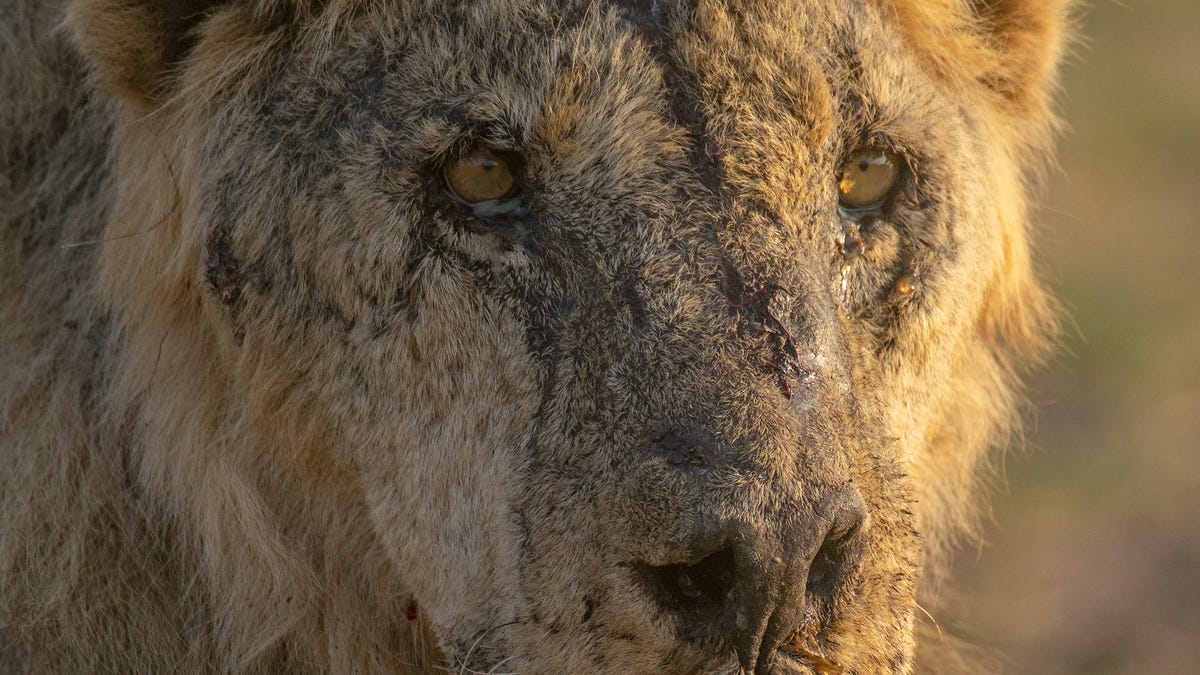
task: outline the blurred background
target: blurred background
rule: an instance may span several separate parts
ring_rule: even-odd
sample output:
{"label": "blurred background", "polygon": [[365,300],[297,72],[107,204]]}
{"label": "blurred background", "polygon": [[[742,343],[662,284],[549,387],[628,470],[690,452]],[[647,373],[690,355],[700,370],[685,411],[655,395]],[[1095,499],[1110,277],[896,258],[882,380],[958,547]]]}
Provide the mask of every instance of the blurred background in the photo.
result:
{"label": "blurred background", "polygon": [[1053,363],[1031,381],[1030,395],[1038,410],[1024,450],[1010,451],[1003,466],[1005,486],[993,502],[993,519],[985,547],[963,549],[957,566],[961,595],[951,615],[936,618],[1006,656],[1009,673],[1107,674],[1112,673],[1200,674],[1200,0],[1092,0],[1082,13],[1082,38],[1065,67],[1063,112],[1070,128],[1060,143],[1060,165],[1043,194],[1037,250],[1042,270],[1068,309],[1063,348]]}

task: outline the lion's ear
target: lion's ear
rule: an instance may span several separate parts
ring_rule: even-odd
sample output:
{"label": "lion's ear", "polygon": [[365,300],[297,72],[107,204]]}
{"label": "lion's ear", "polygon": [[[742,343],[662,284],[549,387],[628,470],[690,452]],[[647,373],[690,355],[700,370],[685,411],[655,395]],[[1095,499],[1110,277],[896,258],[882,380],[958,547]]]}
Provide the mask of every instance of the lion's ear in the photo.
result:
{"label": "lion's ear", "polygon": [[1070,27],[1071,10],[1078,0],[876,0],[904,32],[916,49],[930,58],[936,69],[964,87],[981,82],[1012,114],[1036,122],[1045,119],[1058,65]]}
{"label": "lion's ear", "polygon": [[1057,68],[1068,32],[1070,11],[1074,0],[968,0],[978,20],[977,26],[996,58],[983,74],[984,83],[999,93],[1020,113],[1040,112],[1056,79]]}
{"label": "lion's ear", "polygon": [[75,0],[71,6],[68,21],[78,45],[104,83],[138,107],[149,108],[170,92],[172,74],[186,58],[194,43],[198,27],[215,9],[234,0]]}

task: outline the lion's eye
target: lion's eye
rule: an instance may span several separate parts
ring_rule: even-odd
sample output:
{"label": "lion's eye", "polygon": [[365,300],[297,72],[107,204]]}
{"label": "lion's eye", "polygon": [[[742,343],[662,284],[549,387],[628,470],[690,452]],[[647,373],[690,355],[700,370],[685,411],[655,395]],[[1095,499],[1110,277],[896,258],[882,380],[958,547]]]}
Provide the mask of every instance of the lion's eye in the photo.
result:
{"label": "lion's eye", "polygon": [[877,147],[864,147],[856,150],[842,166],[839,181],[840,204],[843,208],[855,210],[879,207],[891,193],[900,175],[901,160],[897,154],[891,151]]}
{"label": "lion's eye", "polygon": [[505,199],[516,195],[519,190],[515,175],[515,167],[512,161],[495,152],[482,147],[477,147],[448,165],[445,170],[445,181],[450,190],[460,199],[470,204],[488,201]]}

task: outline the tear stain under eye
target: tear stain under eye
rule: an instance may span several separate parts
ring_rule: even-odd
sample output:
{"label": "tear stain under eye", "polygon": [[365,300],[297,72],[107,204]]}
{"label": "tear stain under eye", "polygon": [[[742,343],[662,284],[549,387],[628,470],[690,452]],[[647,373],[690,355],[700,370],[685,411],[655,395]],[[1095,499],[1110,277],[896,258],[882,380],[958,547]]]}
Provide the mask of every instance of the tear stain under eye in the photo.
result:
{"label": "tear stain under eye", "polygon": [[843,224],[843,234],[844,236],[841,247],[843,257],[849,260],[861,256],[866,250],[866,243],[862,236],[859,224],[850,220],[846,220]]}
{"label": "tear stain under eye", "polygon": [[857,213],[842,211],[842,235],[841,250],[844,259],[849,260],[859,257],[865,254],[868,248],[866,237],[876,226],[877,218],[873,213]]}

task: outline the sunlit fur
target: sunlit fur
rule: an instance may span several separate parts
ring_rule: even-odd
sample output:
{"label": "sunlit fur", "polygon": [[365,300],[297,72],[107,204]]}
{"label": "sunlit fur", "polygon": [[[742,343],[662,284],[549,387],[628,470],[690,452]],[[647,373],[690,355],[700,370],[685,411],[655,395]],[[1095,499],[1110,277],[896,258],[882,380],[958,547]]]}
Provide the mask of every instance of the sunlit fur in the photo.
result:
{"label": "sunlit fur", "polygon": [[[695,73],[692,97],[722,158],[718,199],[701,187],[686,130],[670,122],[670,79],[617,11],[604,2],[355,0],[177,0],[9,0],[0,32],[0,467],[0,672],[634,672],[733,671],[732,658],[678,645],[670,624],[622,575],[622,560],[651,560],[673,517],[693,498],[769,530],[763,508],[800,501],[810,486],[848,480],[862,491],[871,522],[863,565],[823,623],[820,644],[849,674],[976,671],[932,624],[949,552],[962,535],[975,536],[989,453],[1017,429],[1018,371],[1042,357],[1052,328],[1052,304],[1031,271],[1027,195],[1053,134],[1051,97],[1069,9],[1067,0],[786,0],[665,2],[679,70]],[[418,167],[456,153],[451,108],[509,131],[540,179],[540,254],[451,227]],[[835,171],[858,137],[878,131],[911,152],[930,212],[914,215],[915,243],[884,227],[861,259],[840,256]],[[742,491],[696,496],[634,462],[640,419],[673,421],[693,414],[730,439],[751,439]],[[818,384],[788,400],[753,360],[757,344],[737,332],[737,298],[722,296],[721,264],[756,282],[785,281]],[[369,58],[403,41],[402,69]],[[894,292],[899,274],[917,282],[911,295]],[[428,19],[462,3],[454,22]],[[428,255],[422,236],[452,250]]]}

